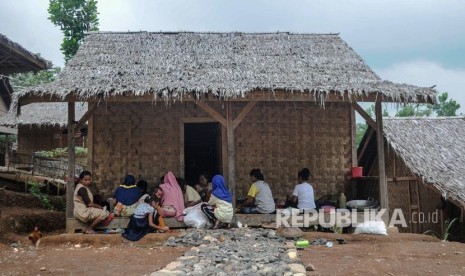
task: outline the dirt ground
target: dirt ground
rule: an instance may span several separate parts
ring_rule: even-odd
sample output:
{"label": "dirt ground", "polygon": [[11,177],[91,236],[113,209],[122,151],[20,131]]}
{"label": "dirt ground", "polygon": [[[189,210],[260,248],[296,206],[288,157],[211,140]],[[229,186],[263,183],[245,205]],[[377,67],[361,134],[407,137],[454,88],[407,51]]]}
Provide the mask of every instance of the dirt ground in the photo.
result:
{"label": "dirt ground", "polygon": [[[135,243],[125,243],[119,234],[97,234],[93,235],[75,234],[64,234],[64,213],[59,211],[49,211],[40,208],[22,193],[15,194],[9,191],[0,191],[0,275],[148,275],[152,272],[163,267],[183,254],[188,248],[163,247],[163,241],[178,233],[164,234],[150,234]],[[335,246],[329,248],[325,246],[311,246],[298,251],[304,265],[313,264],[315,271],[306,273],[309,275],[465,275],[465,244],[454,242],[443,242],[430,236],[413,234],[392,234],[385,236],[345,234],[339,235],[320,232],[306,232],[304,237],[310,241],[321,238],[333,241]],[[27,236],[35,225],[42,226],[44,235],[37,251],[31,247]],[[344,238],[347,244],[338,245],[335,238]],[[29,202],[29,206],[19,206],[22,201]]]}
{"label": "dirt ground", "polygon": [[[16,248],[4,244],[0,246],[0,275],[147,275],[183,255],[188,248],[163,247],[163,243],[169,236],[177,234],[150,234],[140,241],[135,243],[125,243],[118,234],[98,234],[94,235],[74,234],[61,234],[55,233],[43,238],[38,250],[31,248],[25,236],[17,235],[16,239],[21,241],[22,245]],[[306,275],[465,275],[465,244],[453,242],[442,242],[429,236],[409,234],[392,234],[388,236],[356,235],[351,234],[337,235],[328,233],[310,232],[303,237],[311,241],[321,237],[334,242],[334,246],[330,248],[323,246],[311,246],[298,251],[304,265],[312,264],[316,270]],[[336,243],[335,238],[344,238],[348,244],[340,245]]]}

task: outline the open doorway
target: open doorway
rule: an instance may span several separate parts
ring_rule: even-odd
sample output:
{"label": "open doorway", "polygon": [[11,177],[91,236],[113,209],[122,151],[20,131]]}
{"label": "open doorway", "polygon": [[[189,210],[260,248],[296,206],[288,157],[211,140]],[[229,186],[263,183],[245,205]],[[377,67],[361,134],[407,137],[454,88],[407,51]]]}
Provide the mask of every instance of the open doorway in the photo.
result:
{"label": "open doorway", "polygon": [[222,173],[221,166],[221,127],[219,123],[216,122],[212,123],[184,123],[184,157],[185,179],[190,185],[194,185],[198,183],[199,174],[206,172],[212,175],[218,173]]}

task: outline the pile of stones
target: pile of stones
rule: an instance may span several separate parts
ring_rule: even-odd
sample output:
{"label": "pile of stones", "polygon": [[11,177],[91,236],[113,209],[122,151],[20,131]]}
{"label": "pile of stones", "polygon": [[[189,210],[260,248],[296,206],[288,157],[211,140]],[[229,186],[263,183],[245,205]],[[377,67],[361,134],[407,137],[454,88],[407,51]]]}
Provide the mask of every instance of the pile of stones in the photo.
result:
{"label": "pile of stones", "polygon": [[172,237],[166,242],[165,246],[194,246],[183,256],[178,258],[176,261],[169,264],[163,269],[151,274],[152,276],[167,275],[288,275],[305,275],[306,271],[299,258],[294,243],[279,235],[274,230],[255,228],[236,228],[232,229],[207,230],[203,229],[198,230],[194,229],[190,229],[185,232],[179,237]]}

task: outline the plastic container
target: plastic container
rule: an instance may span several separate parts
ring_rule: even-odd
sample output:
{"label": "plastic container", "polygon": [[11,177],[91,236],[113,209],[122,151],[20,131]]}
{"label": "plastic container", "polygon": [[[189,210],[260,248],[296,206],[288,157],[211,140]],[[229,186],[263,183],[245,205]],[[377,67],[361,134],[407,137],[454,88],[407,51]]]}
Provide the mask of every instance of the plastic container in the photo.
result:
{"label": "plastic container", "polygon": [[346,205],[347,201],[346,197],[344,193],[341,193],[340,197],[339,198],[339,208],[346,208]]}
{"label": "plastic container", "polygon": [[304,239],[302,240],[300,240],[296,241],[296,246],[299,247],[305,247],[309,245],[309,241]]}
{"label": "plastic container", "polygon": [[361,178],[363,175],[363,167],[352,167],[352,178]]}

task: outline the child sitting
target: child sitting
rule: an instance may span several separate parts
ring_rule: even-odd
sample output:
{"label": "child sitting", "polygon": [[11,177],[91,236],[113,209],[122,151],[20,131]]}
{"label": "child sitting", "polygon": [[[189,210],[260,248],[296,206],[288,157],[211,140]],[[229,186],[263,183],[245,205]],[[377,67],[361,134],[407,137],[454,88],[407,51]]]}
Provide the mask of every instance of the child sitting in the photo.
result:
{"label": "child sitting", "polygon": [[90,234],[95,233],[94,229],[98,224],[104,225],[108,225],[113,218],[113,214],[110,214],[108,210],[104,210],[102,206],[94,203],[94,199],[89,187],[92,181],[92,174],[88,171],[83,171],[79,176],[79,182],[75,188],[74,195],[74,217],[86,223],[91,222],[90,226],[83,233]]}
{"label": "child sitting", "polygon": [[113,203],[115,204],[114,209],[114,213],[118,216],[126,216],[128,217],[132,215],[137,207],[138,201],[142,195],[141,189],[136,185],[136,181],[133,175],[127,174],[122,184],[117,187],[114,194],[114,199]]}
{"label": "child sitting", "polygon": [[143,203],[139,204],[132,215],[126,231],[122,236],[124,238],[131,241],[135,241],[139,240],[152,230],[167,231],[170,229],[166,226],[162,226],[158,224],[158,219],[159,215],[157,209],[159,205],[159,198],[155,197],[147,197]]}

